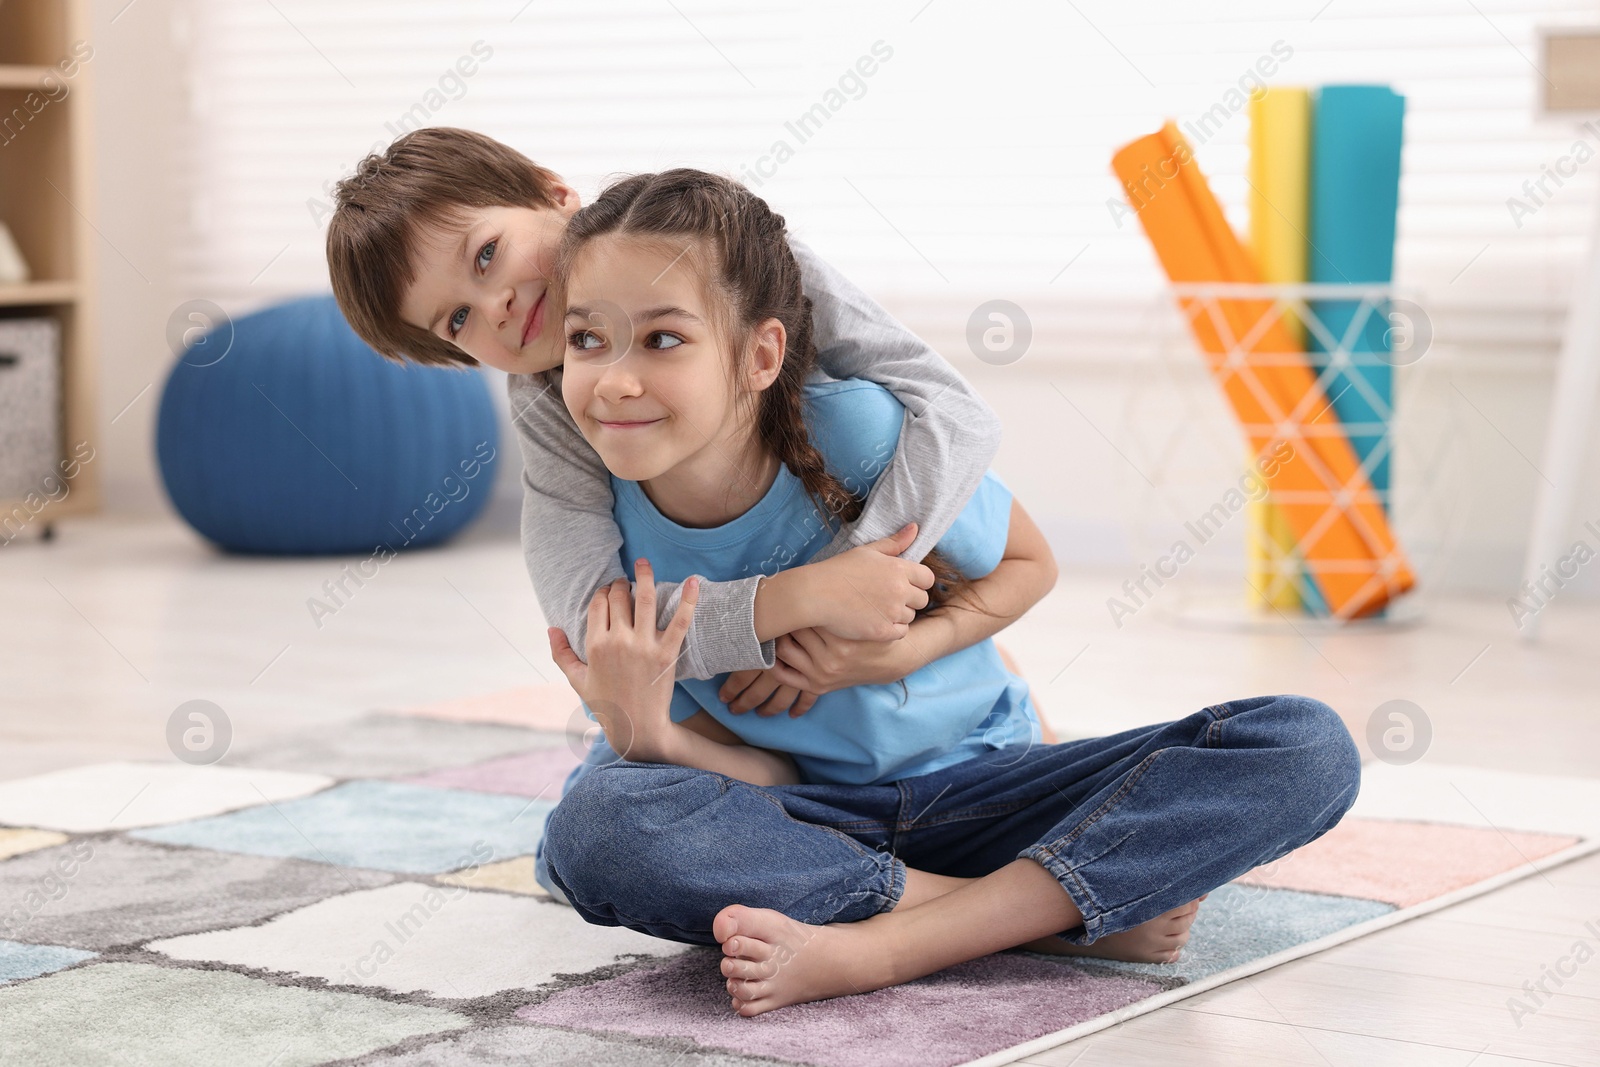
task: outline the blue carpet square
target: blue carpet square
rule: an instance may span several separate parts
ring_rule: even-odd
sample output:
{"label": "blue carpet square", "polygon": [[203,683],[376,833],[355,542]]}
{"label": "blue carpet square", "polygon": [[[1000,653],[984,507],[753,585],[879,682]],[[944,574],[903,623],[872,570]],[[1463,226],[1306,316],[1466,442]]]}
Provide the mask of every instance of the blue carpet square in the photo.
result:
{"label": "blue carpet square", "polygon": [[27,944],[0,939],[0,985],[17,980],[32,978],[55,971],[92,957],[96,953],[56,946]]}
{"label": "blue carpet square", "polygon": [[1212,891],[1201,905],[1188,942],[1177,964],[1144,964],[1096,959],[1082,961],[1089,966],[1134,975],[1193,983],[1211,975],[1322,937],[1394,911],[1391,904],[1362,899],[1230,883]]}
{"label": "blue carpet square", "polygon": [[132,837],[171,844],[258,855],[292,857],[338,865],[415,874],[435,874],[534,853],[553,801],[362,779],[306,797],[131,833]]}

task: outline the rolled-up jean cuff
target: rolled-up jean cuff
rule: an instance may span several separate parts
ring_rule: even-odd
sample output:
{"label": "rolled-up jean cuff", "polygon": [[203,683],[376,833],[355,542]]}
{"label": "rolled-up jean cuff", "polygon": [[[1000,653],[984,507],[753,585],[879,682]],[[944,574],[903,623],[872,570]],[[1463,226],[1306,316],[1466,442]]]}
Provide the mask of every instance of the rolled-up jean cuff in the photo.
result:
{"label": "rolled-up jean cuff", "polygon": [[535,881],[558,903],[571,906],[566,896],[550,877],[543,853],[543,839],[536,848],[534,860],[534,871]]}
{"label": "rolled-up jean cuff", "polygon": [[1035,844],[1019,853],[1018,857],[1034,860],[1047,870],[1058,882],[1078,910],[1082,918],[1081,933],[1074,933],[1070,930],[1059,932],[1055,935],[1067,943],[1081,946],[1090,944],[1102,935],[1104,923],[1102,912],[1089,889],[1069,864],[1043,844]]}
{"label": "rolled-up jean cuff", "polygon": [[840,905],[825,915],[820,907],[807,922],[813,926],[836,922],[856,922],[894,908],[903,895],[905,887],[905,864],[888,853],[874,853],[877,864],[877,885],[847,894]]}
{"label": "rolled-up jean cuff", "polygon": [[[863,880],[867,887],[840,892],[829,889],[818,890],[795,904],[781,909],[792,918],[811,926],[861,921],[894,907],[904,891],[905,869],[902,862],[890,855],[862,848],[861,852],[874,869],[865,873]],[[710,920],[707,916],[702,930],[697,923],[684,924],[669,917],[646,920],[615,907],[608,907],[609,912],[618,924],[631,929],[693,943],[698,939],[710,945]],[[575,909],[591,922],[584,907],[574,905]]]}

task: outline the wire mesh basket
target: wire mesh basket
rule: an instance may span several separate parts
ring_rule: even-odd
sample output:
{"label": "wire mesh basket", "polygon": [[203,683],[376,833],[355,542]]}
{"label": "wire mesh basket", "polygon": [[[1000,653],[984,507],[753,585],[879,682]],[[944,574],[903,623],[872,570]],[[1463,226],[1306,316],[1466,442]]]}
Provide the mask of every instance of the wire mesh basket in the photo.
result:
{"label": "wire mesh basket", "polygon": [[[1152,599],[1158,587],[1163,611],[1181,622],[1273,630],[1388,628],[1422,618],[1425,598],[1464,530],[1470,496],[1461,413],[1437,367],[1448,360],[1433,342],[1432,325],[1421,305],[1383,285],[1187,283],[1171,285],[1154,317],[1155,370],[1128,393],[1121,432],[1143,477],[1136,485],[1134,550],[1141,563],[1127,595]],[[1268,503],[1279,510],[1280,553],[1247,559],[1250,530],[1263,528]],[[1295,489],[1263,470],[1275,458],[1302,466]],[[1351,394],[1365,418],[1341,421],[1333,408]],[[1351,454],[1347,467],[1333,470],[1324,457],[1343,449]],[[1347,591],[1337,606],[1320,594],[1323,588]],[[1178,581],[1185,569],[1217,580]],[[1344,525],[1343,540],[1326,538],[1334,524]],[[1310,386],[1295,393],[1284,381]],[[1377,599],[1379,610],[1358,610]],[[1298,344],[1282,344],[1285,330]]]}

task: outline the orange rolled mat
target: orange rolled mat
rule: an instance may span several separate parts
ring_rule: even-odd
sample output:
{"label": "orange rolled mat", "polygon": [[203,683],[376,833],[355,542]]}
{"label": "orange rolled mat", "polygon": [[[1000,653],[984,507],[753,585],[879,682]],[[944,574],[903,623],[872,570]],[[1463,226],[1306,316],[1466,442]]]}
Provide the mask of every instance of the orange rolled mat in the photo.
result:
{"label": "orange rolled mat", "polygon": [[[1181,296],[1180,304],[1214,375],[1218,378],[1256,456],[1267,459],[1280,439],[1293,448],[1293,457],[1262,473],[1295,536],[1307,570],[1333,615],[1344,619],[1369,615],[1415,585],[1414,576],[1336,415],[1318,387],[1316,375],[1303,359],[1303,348],[1269,300],[1237,298],[1209,300]],[[1114,154],[1113,167],[1167,275],[1173,282],[1259,283],[1259,272],[1222,212],[1181,133],[1169,121],[1159,133],[1137,139]],[[1228,357],[1235,348],[1252,357],[1241,363]]]}

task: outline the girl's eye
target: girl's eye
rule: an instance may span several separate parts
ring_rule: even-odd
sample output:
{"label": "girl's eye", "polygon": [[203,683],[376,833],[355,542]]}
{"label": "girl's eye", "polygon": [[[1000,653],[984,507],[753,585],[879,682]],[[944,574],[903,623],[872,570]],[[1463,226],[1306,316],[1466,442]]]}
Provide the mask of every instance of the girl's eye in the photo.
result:
{"label": "girl's eye", "polygon": [[650,334],[646,339],[646,348],[669,349],[684,344],[683,339],[674,334],[661,331],[657,331]]}
{"label": "girl's eye", "polygon": [[[447,333],[453,339],[465,324],[465,317],[457,318],[464,313],[470,313],[470,309],[463,307],[455,310],[447,324]],[[491,260],[498,240],[491,240],[481,248],[476,262],[479,269],[486,269],[485,253]]]}
{"label": "girl's eye", "polygon": [[479,253],[477,263],[480,268],[488,266],[484,261],[485,252],[489,254],[489,258],[493,259],[493,252],[498,241],[492,240],[485,244]]}
{"label": "girl's eye", "polygon": [[575,332],[568,337],[568,346],[574,350],[587,351],[601,347],[604,343],[597,335],[590,331],[585,330]]}

